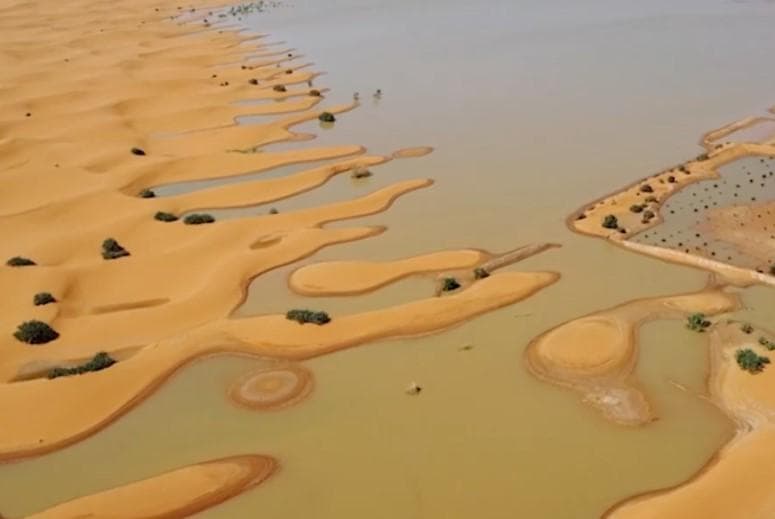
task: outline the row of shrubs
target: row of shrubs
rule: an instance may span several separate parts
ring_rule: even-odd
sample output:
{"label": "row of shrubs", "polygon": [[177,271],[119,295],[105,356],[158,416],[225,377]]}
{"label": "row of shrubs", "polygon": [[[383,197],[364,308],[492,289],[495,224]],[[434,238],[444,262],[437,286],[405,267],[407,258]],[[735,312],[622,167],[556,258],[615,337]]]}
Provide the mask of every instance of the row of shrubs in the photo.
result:
{"label": "row of shrubs", "polygon": [[107,352],[98,352],[92,359],[85,363],[77,366],[64,368],[65,367],[55,367],[49,371],[47,377],[51,379],[67,376],[78,375],[86,373],[99,371],[110,367],[116,363],[117,361],[111,357]]}
{"label": "row of shrubs", "polygon": [[286,318],[297,322],[300,324],[312,323],[313,324],[322,325],[331,321],[330,317],[326,312],[320,311],[314,311],[306,309],[291,309],[286,314]]}

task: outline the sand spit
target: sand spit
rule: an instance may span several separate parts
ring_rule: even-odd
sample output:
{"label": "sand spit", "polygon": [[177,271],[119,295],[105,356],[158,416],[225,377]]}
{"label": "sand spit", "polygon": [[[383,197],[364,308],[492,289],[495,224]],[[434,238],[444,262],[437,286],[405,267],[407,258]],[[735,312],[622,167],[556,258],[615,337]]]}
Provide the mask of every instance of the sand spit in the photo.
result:
{"label": "sand spit", "polygon": [[[383,227],[324,227],[328,223],[372,215],[388,209],[401,196],[433,185],[430,179],[404,180],[359,197],[291,212],[185,224],[184,217],[194,212],[263,204],[314,189],[340,173],[385,162],[386,157],[367,155],[361,146],[349,145],[270,152],[261,146],[300,138],[290,128],[318,117],[323,110],[343,114],[357,105],[327,106],[314,82],[319,74],[278,51],[286,45],[205,25],[200,14],[146,0],[119,5],[101,0],[81,0],[57,5],[35,0],[4,6],[0,19],[0,64],[4,72],[0,89],[0,259],[23,256],[36,264],[23,267],[0,266],[0,349],[0,406],[13,427],[0,428],[0,460],[46,453],[89,436],[149,395],[179,367],[205,355],[235,352],[285,359],[303,359],[384,338],[429,334],[525,298],[556,281],[560,275],[549,272],[496,274],[448,297],[426,299],[367,313],[336,317],[326,326],[300,325],[278,315],[231,319],[253,277],[304,258],[327,246],[368,238],[385,231]],[[17,325],[33,319],[47,323],[60,334],[54,341],[34,346],[15,339]],[[51,369],[83,364],[102,351],[119,361],[106,369],[48,380]],[[171,196],[154,196],[153,187],[213,179],[234,179],[251,174],[251,178],[237,184],[196,188]],[[334,162],[280,178],[256,179],[253,174],[285,166],[323,160]],[[106,260],[101,249],[109,237],[126,253]],[[34,305],[34,295],[46,292],[55,298],[54,304]],[[441,253],[425,264],[432,271],[450,260]],[[261,124],[236,124],[237,117],[260,116]],[[484,259],[475,253],[467,261]]]}
{"label": "sand spit", "polygon": [[744,518],[767,519],[775,516],[775,495],[772,491],[775,474],[775,449],[771,449],[775,439],[775,371],[770,364],[761,372],[753,374],[743,370],[736,363],[735,354],[739,349],[748,348],[763,356],[771,357],[773,353],[759,343],[759,336],[773,341],[773,334],[756,328],[750,333],[744,333],[740,322],[724,322],[715,324],[708,335],[711,352],[711,369],[710,386],[712,398],[739,424],[738,433],[733,441],[724,447],[708,465],[690,481],[674,489],[639,496],[614,507],[605,517],[613,519],[663,519],[697,517],[712,519]]}
{"label": "sand spit", "polygon": [[595,407],[608,419],[624,425],[642,425],[656,418],[633,373],[638,354],[638,329],[644,322],[660,319],[681,319],[692,313],[717,314],[732,311],[740,306],[736,296],[717,288],[690,294],[636,300],[570,321],[548,331],[531,341],[525,353],[528,368],[539,378],[575,390],[581,394],[585,402]]}
{"label": "sand spit", "polygon": [[271,476],[278,464],[272,457],[256,455],[246,455],[226,458],[188,466],[133,483],[69,501],[32,515],[27,519],[78,519],[88,517],[108,517],[118,519],[175,518],[187,517],[219,504],[259,484]]}

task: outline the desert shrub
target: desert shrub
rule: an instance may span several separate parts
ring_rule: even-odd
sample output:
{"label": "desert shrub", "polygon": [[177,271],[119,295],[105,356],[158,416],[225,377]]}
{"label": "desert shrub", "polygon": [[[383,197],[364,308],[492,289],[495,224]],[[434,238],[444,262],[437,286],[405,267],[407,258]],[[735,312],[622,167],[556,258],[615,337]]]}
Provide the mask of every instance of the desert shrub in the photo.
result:
{"label": "desert shrub", "polygon": [[184,217],[183,222],[187,225],[194,225],[207,224],[215,222],[215,219],[212,215],[204,213],[194,213]]}
{"label": "desert shrub", "polygon": [[314,311],[306,309],[291,309],[286,314],[286,319],[296,321],[300,324],[311,323],[321,325],[328,323],[331,319],[327,313],[322,311]]}
{"label": "desert shrub", "polygon": [[61,367],[52,368],[47,375],[49,379],[58,378],[64,376],[80,375],[89,372],[99,371],[110,367],[116,363],[116,360],[111,357],[107,352],[98,352],[92,359],[85,363],[77,366],[65,368]]}
{"label": "desert shrub", "polygon": [[22,323],[18,326],[14,336],[17,340],[30,344],[44,344],[59,338],[59,333],[57,332],[46,323],[38,320],[30,320]]}
{"label": "desert shrub", "polygon": [[335,122],[336,118],[335,117],[332,113],[328,112],[323,112],[319,115],[318,119],[322,122],[332,123]]}
{"label": "desert shrub", "polygon": [[252,78],[248,80],[248,83],[252,85],[258,85],[258,80],[254,78]]}
{"label": "desert shrub", "polygon": [[693,331],[700,332],[704,332],[705,329],[711,325],[711,322],[705,319],[705,315],[701,313],[697,313],[690,315],[687,319],[687,328]]}
{"label": "desert shrub", "polygon": [[47,292],[42,292],[34,294],[33,302],[35,306],[40,306],[48,304],[57,302],[53,295]]}
{"label": "desert shrub", "polygon": [[36,264],[34,261],[28,258],[17,256],[15,256],[6,261],[6,266],[16,267],[31,266],[35,266]]}
{"label": "desert shrub", "polygon": [[630,206],[629,210],[634,213],[639,213],[643,211],[644,207],[644,206],[636,204],[631,206]]}
{"label": "desert shrub", "polygon": [[136,147],[134,147],[130,150],[132,154],[139,156],[144,156],[147,154],[146,153],[143,149]]}
{"label": "desert shrub", "polygon": [[107,260],[111,260],[116,259],[123,257],[129,256],[130,254],[126,249],[119,244],[116,240],[112,238],[108,238],[103,241],[102,246],[102,257]]}
{"label": "desert shrub", "polygon": [[760,336],[758,340],[759,344],[766,348],[767,350],[771,351],[775,350],[775,343],[770,341],[770,340],[763,336]]}
{"label": "desert shrub", "polygon": [[441,291],[446,292],[453,291],[461,287],[460,283],[453,277],[448,277],[444,278],[443,277]]}
{"label": "desert shrub", "polygon": [[154,219],[163,222],[173,222],[178,220],[177,216],[171,213],[161,211],[155,212]]}
{"label": "desert shrub", "polygon": [[675,183],[676,181],[676,180],[675,176],[671,176],[673,175],[669,176],[668,177],[667,179],[669,183]]}
{"label": "desert shrub", "polygon": [[753,374],[761,372],[770,361],[769,357],[760,356],[750,349],[740,349],[735,353],[735,358],[740,368]]}
{"label": "desert shrub", "polygon": [[610,229],[614,229],[618,228],[618,220],[616,216],[612,215],[606,215],[603,220],[601,225],[605,228]]}
{"label": "desert shrub", "polygon": [[485,269],[481,267],[477,267],[479,268],[474,269],[474,278],[477,279],[482,279],[486,278],[490,276],[490,273]]}
{"label": "desert shrub", "polygon": [[751,334],[754,330],[753,326],[748,323],[745,323],[741,325],[741,331],[747,334]]}
{"label": "desert shrub", "polygon": [[645,198],[645,202],[650,203],[657,203],[658,201],[658,199],[654,196],[649,196]]}
{"label": "desert shrub", "polygon": [[646,210],[643,214],[642,218],[647,220],[655,217],[655,213],[654,212],[650,210]]}
{"label": "desert shrub", "polygon": [[373,175],[371,171],[366,168],[361,166],[362,167],[357,167],[351,172],[351,177],[356,179],[365,178],[371,177]]}
{"label": "desert shrub", "polygon": [[273,88],[274,91],[279,92],[286,92],[287,90],[285,86],[283,85],[274,85]]}
{"label": "desert shrub", "polygon": [[644,184],[639,187],[640,191],[646,193],[651,193],[653,192],[653,188],[648,184]]}
{"label": "desert shrub", "polygon": [[269,209],[269,214],[275,215],[279,213],[278,209],[273,207]]}
{"label": "desert shrub", "polygon": [[316,89],[313,89],[309,91],[309,95],[315,97],[319,97],[321,96],[321,92],[320,91]]}
{"label": "desert shrub", "polygon": [[772,275],[775,275],[775,265],[771,265],[769,269],[769,273]]}
{"label": "desert shrub", "polygon": [[141,190],[137,195],[141,198],[155,198],[155,192],[150,189],[145,189]]}
{"label": "desert shrub", "polygon": [[709,157],[707,153],[703,153],[699,155],[696,158],[697,161],[704,161],[708,159]]}

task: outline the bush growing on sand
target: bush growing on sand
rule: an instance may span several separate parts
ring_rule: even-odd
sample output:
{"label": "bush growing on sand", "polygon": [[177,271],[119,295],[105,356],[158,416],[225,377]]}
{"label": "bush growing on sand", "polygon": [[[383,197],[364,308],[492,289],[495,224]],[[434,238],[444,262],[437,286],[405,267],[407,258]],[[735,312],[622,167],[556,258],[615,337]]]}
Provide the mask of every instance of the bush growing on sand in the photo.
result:
{"label": "bush growing on sand", "polygon": [[8,259],[5,265],[13,267],[34,266],[37,264],[34,261],[28,258],[17,256]]}
{"label": "bush growing on sand", "polygon": [[53,295],[47,292],[42,292],[34,294],[33,302],[35,306],[40,306],[48,304],[57,302]]}
{"label": "bush growing on sand", "polygon": [[651,193],[653,192],[653,188],[648,184],[644,184],[639,187],[640,191],[646,193]]}
{"label": "bush growing on sand", "polygon": [[705,315],[701,313],[696,313],[689,316],[687,320],[687,328],[693,331],[700,332],[704,332],[711,324],[711,322],[705,319]]}
{"label": "bush growing on sand", "polygon": [[740,368],[753,374],[761,372],[770,361],[769,357],[760,356],[750,349],[740,349],[735,353],[735,358]]}
{"label": "bush growing on sand", "polygon": [[335,122],[336,118],[335,117],[332,113],[328,112],[323,112],[319,115],[318,119],[322,122],[332,123]]}
{"label": "bush growing on sand", "polygon": [[144,156],[147,154],[146,153],[143,149],[136,147],[134,147],[130,149],[131,153],[137,156]]}
{"label": "bush growing on sand", "polygon": [[119,244],[116,240],[112,238],[108,238],[103,241],[102,246],[102,257],[107,260],[111,260],[116,259],[123,257],[129,256],[130,254],[126,249]]}
{"label": "bush growing on sand", "polygon": [[249,84],[254,85],[258,85],[258,80],[254,78],[252,78],[248,80]]}
{"label": "bush growing on sand", "polygon": [[313,89],[309,91],[309,95],[315,97],[321,97],[321,93],[320,91],[316,89]]}
{"label": "bush growing on sand", "polygon": [[453,277],[448,277],[444,278],[443,277],[441,290],[444,292],[448,292],[453,291],[461,287],[460,283]]}
{"label": "bush growing on sand", "polygon": [[185,216],[183,220],[184,224],[189,225],[196,225],[207,224],[215,222],[215,219],[212,215],[204,213],[196,213]]}
{"label": "bush growing on sand", "polygon": [[154,219],[163,222],[173,222],[178,220],[177,216],[171,213],[161,211],[155,212]]}
{"label": "bush growing on sand", "polygon": [[59,367],[55,367],[49,371],[47,377],[51,379],[57,378],[65,376],[80,375],[89,372],[96,372],[110,367],[116,363],[116,360],[111,357],[107,352],[98,352],[92,359],[85,363],[77,366],[67,368]]}
{"label": "bush growing on sand", "polygon": [[321,325],[328,323],[331,319],[327,313],[322,311],[314,311],[306,309],[291,309],[286,314],[286,319],[295,321],[300,324],[311,323]]}
{"label": "bush growing on sand", "polygon": [[274,91],[279,92],[286,92],[287,90],[285,86],[283,85],[274,85],[273,88]]}
{"label": "bush growing on sand", "polygon": [[644,206],[636,204],[631,206],[630,206],[629,210],[634,213],[639,213],[643,211],[644,207]]}
{"label": "bush growing on sand", "polygon": [[741,331],[747,334],[751,334],[754,330],[753,326],[748,323],[745,323],[741,325]]}
{"label": "bush growing on sand", "polygon": [[155,198],[155,192],[150,189],[142,189],[137,195],[141,198]]}
{"label": "bush growing on sand", "polygon": [[490,276],[490,273],[485,269],[481,267],[477,267],[479,268],[474,269],[474,278],[478,280],[478,279],[482,279],[486,278]]}
{"label": "bush growing on sand", "polygon": [[24,322],[18,326],[14,336],[17,340],[30,344],[44,344],[59,338],[59,333],[57,332],[46,323],[38,320],[31,320]]}
{"label": "bush growing on sand", "polygon": [[771,265],[773,266],[770,266],[769,271],[770,275],[775,275],[775,265]]}
{"label": "bush growing on sand", "polygon": [[614,229],[618,228],[618,220],[616,216],[612,215],[606,215],[603,220],[601,225],[605,228],[610,229]]}
{"label": "bush growing on sand", "polygon": [[706,153],[699,154],[696,158],[697,161],[704,161],[708,159],[709,157],[710,156]]}
{"label": "bush growing on sand", "polygon": [[766,348],[767,350],[771,351],[775,350],[775,343],[763,336],[761,336],[758,340],[759,344]]}

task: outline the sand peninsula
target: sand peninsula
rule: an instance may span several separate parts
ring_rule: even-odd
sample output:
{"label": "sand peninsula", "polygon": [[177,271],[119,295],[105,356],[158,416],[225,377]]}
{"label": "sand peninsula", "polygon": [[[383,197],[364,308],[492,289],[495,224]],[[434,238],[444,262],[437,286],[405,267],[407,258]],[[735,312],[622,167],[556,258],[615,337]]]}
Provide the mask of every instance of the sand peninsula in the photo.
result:
{"label": "sand peninsula", "polygon": [[[494,271],[553,245],[541,244],[498,255],[475,250],[438,252],[377,265],[361,262],[317,269],[336,272],[336,282],[322,291],[354,293],[373,290],[409,275],[458,276],[461,282],[444,281],[443,294],[379,310],[316,320],[324,312],[232,318],[252,278],[336,244],[365,239],[387,231],[382,227],[325,227],[329,223],[385,212],[399,197],[433,185],[430,179],[405,180],[349,200],[278,214],[269,208],[260,216],[217,220],[207,211],[266,204],[313,189],[339,175],[377,166],[395,158],[416,160],[433,150],[422,146],[397,151],[393,156],[370,155],[358,144],[271,152],[260,149],[266,144],[308,138],[290,129],[305,121],[343,116],[357,104],[330,106],[316,75],[294,50],[231,30],[232,17],[209,2],[177,3],[143,0],[119,5],[102,0],[84,0],[55,4],[34,0],[13,2],[0,8],[0,60],[4,72],[0,86],[0,222],[0,285],[4,288],[0,306],[0,405],[10,426],[0,429],[0,461],[42,455],[88,437],[146,398],[180,367],[200,357],[223,353],[254,354],[286,363],[269,373],[256,373],[235,382],[231,392],[239,404],[256,409],[277,408],[299,401],[312,389],[312,375],[296,361],[385,338],[420,335],[440,331],[478,315],[519,301],[558,280],[557,272]],[[132,516],[176,517],[211,506],[258,483],[283,461],[248,453],[232,460],[209,462],[64,503],[38,517],[78,517],[123,504],[142,494],[147,508]],[[280,178],[256,179],[254,174],[294,164],[299,170]],[[245,178],[243,182],[192,188],[196,181]],[[238,125],[238,117],[270,114],[262,124]],[[183,187],[167,195],[156,194],[174,183]],[[304,162],[327,162],[305,170]],[[171,487],[179,498],[166,503]]]}
{"label": "sand peninsula", "polygon": [[[772,117],[750,117],[704,134],[699,143],[707,150],[694,159],[637,182],[581,208],[566,220],[570,229],[643,254],[709,271],[708,288],[697,293],[637,300],[572,320],[536,337],[525,351],[526,363],[537,377],[580,393],[585,401],[617,424],[643,426],[657,417],[632,372],[637,361],[639,325],[649,320],[686,318],[689,329],[706,334],[711,361],[708,382],[710,399],[738,425],[737,435],[693,479],[675,488],[656,491],[622,501],[606,512],[605,518],[652,519],[695,517],[726,519],[731,517],[764,518],[775,517],[775,498],[772,493],[770,458],[773,454],[774,372],[767,368],[775,343],[772,333],[751,324],[721,318],[714,322],[706,318],[742,308],[734,287],[746,287],[754,284],[775,285],[773,245],[775,222],[771,204],[757,200],[758,190],[765,191],[773,174],[771,162],[775,154],[775,134]],[[721,167],[751,161],[724,175]],[[681,212],[675,201],[689,205],[691,211]],[[651,234],[655,245],[638,241]],[[659,234],[659,228],[669,226],[670,234]]]}

